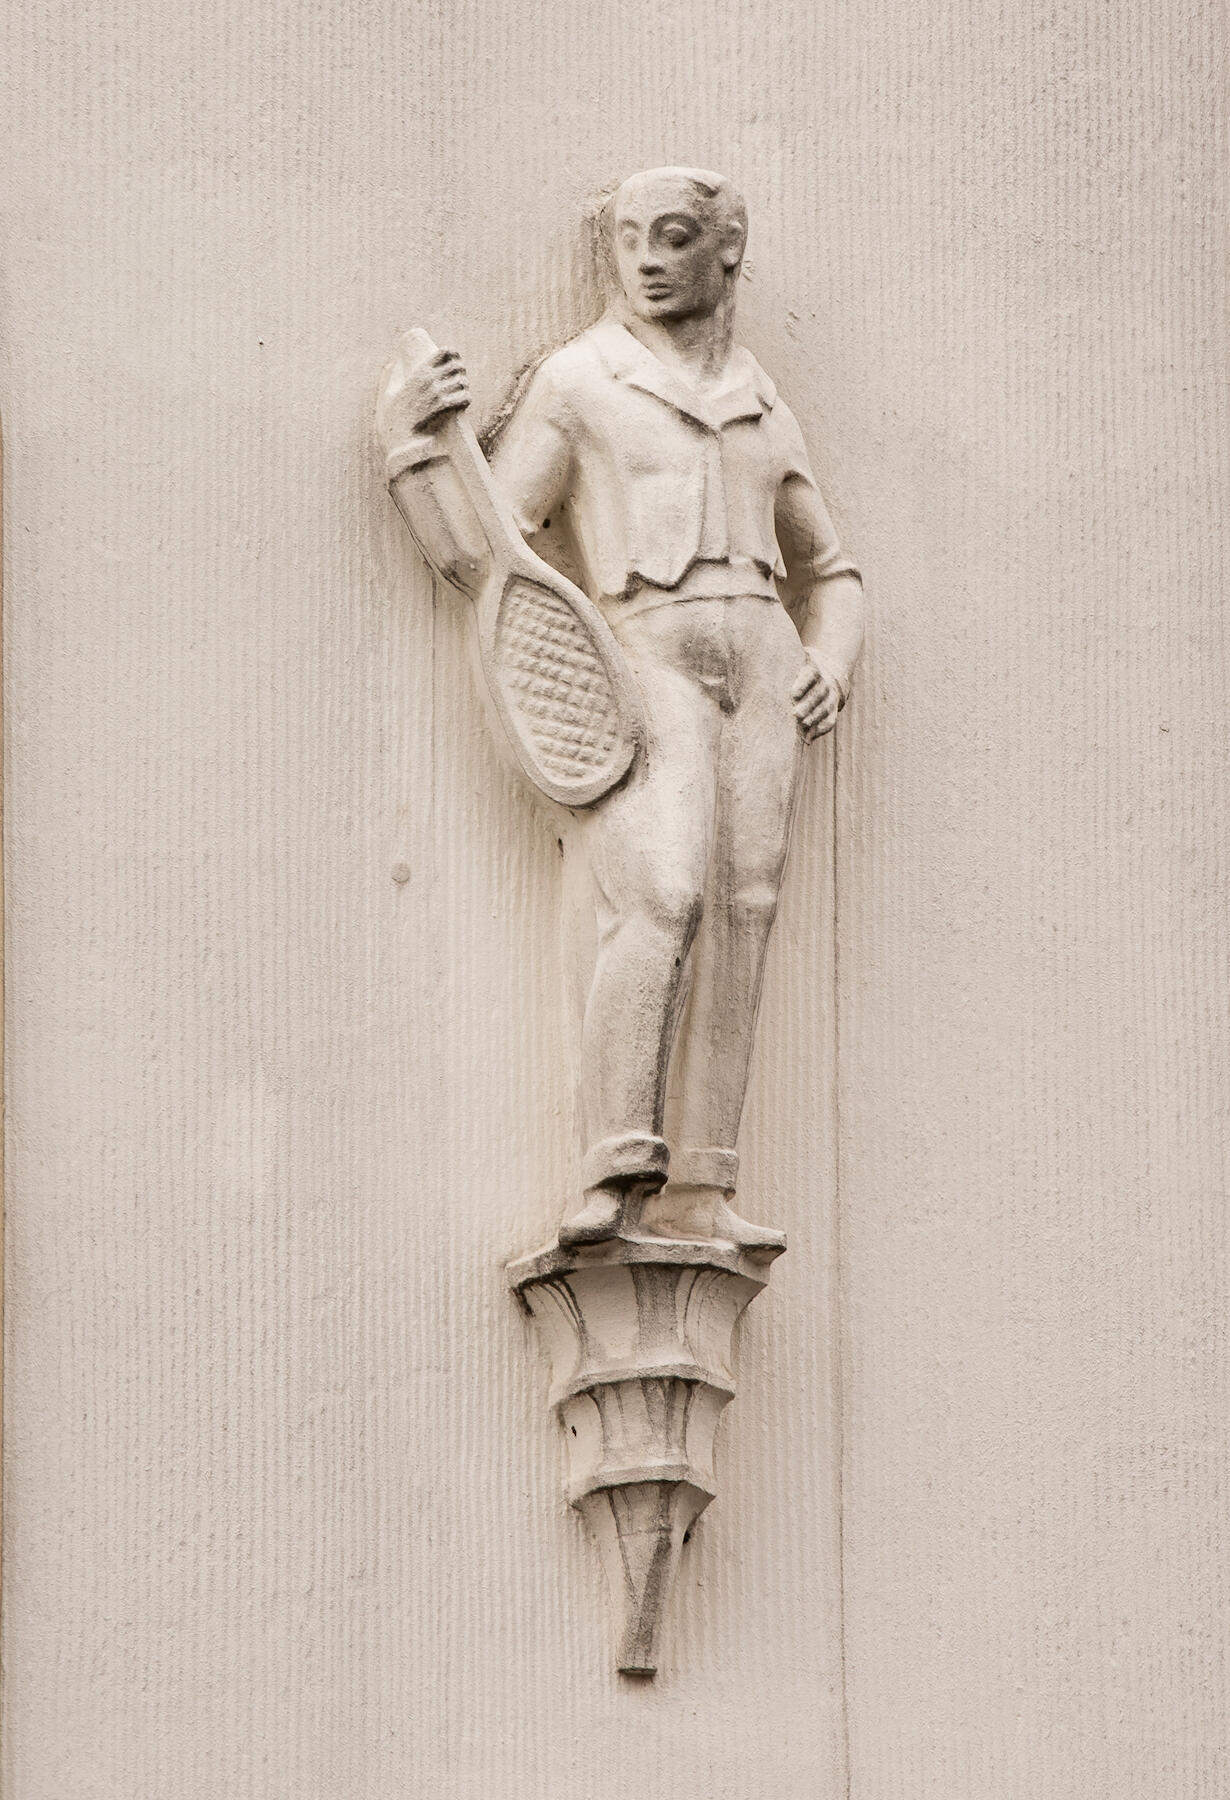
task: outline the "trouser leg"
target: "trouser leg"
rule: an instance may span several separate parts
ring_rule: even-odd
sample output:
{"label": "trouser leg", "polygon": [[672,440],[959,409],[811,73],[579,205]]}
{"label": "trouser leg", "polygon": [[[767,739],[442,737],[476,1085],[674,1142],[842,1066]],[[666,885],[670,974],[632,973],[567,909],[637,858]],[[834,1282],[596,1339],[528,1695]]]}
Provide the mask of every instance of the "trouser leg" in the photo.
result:
{"label": "trouser leg", "polygon": [[638,651],[636,639],[626,646],[644,697],[649,733],[644,753],[631,778],[582,820],[580,828],[594,886],[597,921],[596,958],[582,1029],[580,1084],[582,1132],[587,1147],[584,1184],[635,1177],[637,1154],[645,1154],[647,1175],[664,1173],[663,1119],[668,1065],[689,954],[700,921],[715,815],[719,712],[710,697],[686,673]]}
{"label": "trouser leg", "polygon": [[731,711],[724,719],[719,747],[713,853],[706,894],[704,927],[693,952],[690,996],[672,1066],[671,1136],[679,1178],[726,1189],[734,1188],[734,1150],[745,1096],[765,960],[786,858],[804,745],[789,693],[804,656],[790,616],[769,602],[746,600],[730,603],[734,677]]}

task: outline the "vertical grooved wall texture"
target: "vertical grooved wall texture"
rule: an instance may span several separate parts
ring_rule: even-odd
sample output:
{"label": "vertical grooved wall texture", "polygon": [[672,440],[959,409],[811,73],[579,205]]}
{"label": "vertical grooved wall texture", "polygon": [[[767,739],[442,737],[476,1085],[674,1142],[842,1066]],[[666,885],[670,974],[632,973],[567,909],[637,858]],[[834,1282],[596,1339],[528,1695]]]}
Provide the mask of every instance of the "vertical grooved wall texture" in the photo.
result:
{"label": "vertical grooved wall texture", "polygon": [[749,1206],[793,1232],[793,1255],[742,1330],[742,1392],[721,1429],[721,1492],[690,1544],[655,1685],[618,1680],[600,1561],[565,1502],[543,1359],[503,1282],[502,1263],[545,1238],[571,1177],[556,830],[497,761],[475,699],[458,603],[433,593],[386,496],[370,441],[375,390],[398,327],[417,322],[466,351],[485,411],[519,366],[588,321],[596,296],[583,260],[583,203],[629,168],[675,158],[728,167],[746,184],[757,223],[746,332],[835,466],[854,410],[829,426],[825,396],[859,389],[812,329],[833,290],[808,85],[768,112],[782,57],[820,71],[822,50],[804,13],[787,37],[772,9],[503,5],[17,5],[8,36],[1,346],[9,446],[12,923],[10,1364],[4,1800],[329,1800],[431,1793],[452,1800],[620,1800],[631,1792],[710,1800],[840,1791],[832,948],[832,751],[814,756],[746,1135]]}
{"label": "vertical grooved wall texture", "polygon": [[876,598],[872,644],[839,762],[838,859],[840,1202],[846,1384],[845,1579],[852,1800],[1221,1800],[1230,1791],[1226,1166],[1230,1055],[1230,746],[1226,702],[1226,48],[1220,13],[1195,5],[887,11],[869,104],[883,129],[874,228],[853,233],[868,307],[866,415],[876,442],[859,447],[859,528]]}
{"label": "vertical grooved wall texture", "polygon": [[[4,1800],[846,1800],[1073,1800],[1225,1800],[1227,1487],[1225,1136],[1230,961],[1225,684],[1225,31],[1211,4],[709,0],[464,0],[340,7],[320,0],[12,0],[0,86],[0,404],[5,420],[9,1120],[3,1767]],[[557,833],[496,759],[475,702],[458,606],[433,592],[384,495],[369,441],[374,390],[397,327],[418,322],[465,352],[485,412],[517,368],[589,320],[594,301],[577,222],[587,195],[632,168],[668,159],[725,168],[747,191],[753,226],[742,330],[800,415],[830,507],[869,577],[873,637],[840,744],[814,754],[768,984],[745,1138],[748,1210],[789,1227],[793,1248],[744,1326],[740,1390],[720,1434],[720,1495],[690,1545],[655,1686],[616,1681],[598,1561],[564,1502],[539,1353],[502,1287],[501,1262],[546,1235],[570,1174]]]}

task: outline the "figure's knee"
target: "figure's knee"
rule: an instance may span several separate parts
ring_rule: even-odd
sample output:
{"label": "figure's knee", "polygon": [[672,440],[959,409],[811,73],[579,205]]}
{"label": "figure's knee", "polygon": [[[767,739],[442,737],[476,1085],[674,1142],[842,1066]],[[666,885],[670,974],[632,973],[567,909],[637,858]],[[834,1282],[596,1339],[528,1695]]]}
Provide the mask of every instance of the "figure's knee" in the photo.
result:
{"label": "figure's knee", "polygon": [[669,882],[657,883],[644,898],[644,910],[649,921],[681,954],[691,946],[702,919],[704,902],[703,890],[689,882]]}
{"label": "figure's knee", "polygon": [[702,920],[704,903],[703,891],[698,885],[685,881],[659,879],[629,897],[619,911],[618,923],[659,940],[681,958],[690,947]]}
{"label": "figure's knee", "polygon": [[748,879],[737,883],[732,896],[732,909],[741,923],[752,929],[766,930],[772,925],[777,909],[781,882],[769,879]]}

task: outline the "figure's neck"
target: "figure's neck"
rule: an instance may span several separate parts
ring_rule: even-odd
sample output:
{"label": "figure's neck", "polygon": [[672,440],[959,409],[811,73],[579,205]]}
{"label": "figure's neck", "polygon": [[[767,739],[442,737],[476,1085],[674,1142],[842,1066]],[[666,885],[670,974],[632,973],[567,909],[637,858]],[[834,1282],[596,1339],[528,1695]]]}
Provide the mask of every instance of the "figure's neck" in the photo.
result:
{"label": "figure's neck", "polygon": [[617,313],[626,329],[665,364],[678,369],[700,387],[718,385],[726,371],[733,346],[734,311],[733,299],[724,301],[713,313],[676,319],[646,320],[637,316],[622,297]]}

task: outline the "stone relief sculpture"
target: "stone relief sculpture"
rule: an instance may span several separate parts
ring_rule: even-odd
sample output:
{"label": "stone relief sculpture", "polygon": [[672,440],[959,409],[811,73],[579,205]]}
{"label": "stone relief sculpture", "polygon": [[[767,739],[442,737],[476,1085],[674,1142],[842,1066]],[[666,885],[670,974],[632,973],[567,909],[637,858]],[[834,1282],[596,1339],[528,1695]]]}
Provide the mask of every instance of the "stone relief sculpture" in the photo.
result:
{"label": "stone relief sculpture", "polygon": [[[570,814],[591,882],[597,937],[579,1046],[581,1158],[555,1242],[510,1267],[509,1281],[544,1332],[570,1465],[569,1492],[602,1547],[621,1620],[618,1667],[643,1674],[656,1668],[658,1628],[686,1532],[714,1492],[712,1446],[719,1414],[732,1393],[731,1332],[786,1240],[737,1210],[737,1143],[764,967],[806,745],[832,729],[847,699],[863,633],[862,589],[813,480],[798,424],[763,369],[733,338],[736,288],[748,230],[743,202],[722,176],[673,167],[630,176],[602,211],[612,290],[606,315],[540,364],[485,457],[463,416],[470,394],[459,356],[409,332],[382,390],[377,418],[392,496],[432,570],[473,602],[482,672],[497,732],[532,784]],[[585,593],[534,553],[532,542],[562,515],[575,548]]]}

